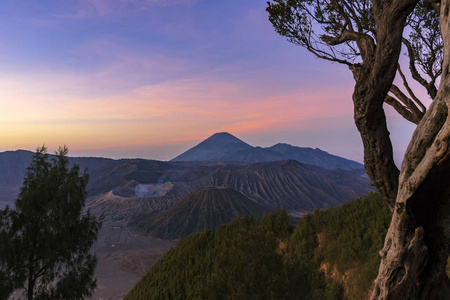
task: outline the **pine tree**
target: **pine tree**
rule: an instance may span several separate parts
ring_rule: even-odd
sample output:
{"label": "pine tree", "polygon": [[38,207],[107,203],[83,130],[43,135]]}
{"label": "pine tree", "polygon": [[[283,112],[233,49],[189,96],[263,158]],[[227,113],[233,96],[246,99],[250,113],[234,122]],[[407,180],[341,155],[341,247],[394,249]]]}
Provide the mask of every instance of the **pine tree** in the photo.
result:
{"label": "pine tree", "polygon": [[50,161],[45,147],[41,147],[37,151],[27,172],[14,209],[8,208],[0,213],[0,279],[5,279],[0,288],[5,291],[0,296],[6,298],[12,290],[24,289],[27,299],[81,299],[86,296],[91,295],[96,285],[94,274],[97,259],[95,254],[90,253],[90,249],[97,237],[101,222],[87,212],[83,212],[86,196],[86,188],[88,181],[88,176],[87,172],[81,173],[78,164],[69,168],[67,155],[68,151],[66,147],[60,149]]}

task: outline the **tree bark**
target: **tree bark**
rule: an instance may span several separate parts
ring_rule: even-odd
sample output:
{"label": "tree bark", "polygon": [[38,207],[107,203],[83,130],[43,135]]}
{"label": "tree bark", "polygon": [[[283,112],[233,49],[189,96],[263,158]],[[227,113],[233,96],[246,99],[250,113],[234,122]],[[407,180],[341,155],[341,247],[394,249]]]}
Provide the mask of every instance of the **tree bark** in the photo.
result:
{"label": "tree bark", "polygon": [[407,16],[411,13],[418,0],[398,1],[380,1],[372,0],[374,16],[377,26],[376,47],[371,47],[362,43],[358,43],[361,53],[365,53],[362,64],[351,67],[356,81],[353,97],[355,122],[362,139],[364,148],[364,165],[371,182],[384,197],[392,211],[395,202],[398,186],[399,171],[394,162],[392,145],[387,127],[385,114],[383,108],[383,103],[392,85],[397,70],[397,66],[401,48],[402,36]]}
{"label": "tree bark", "polygon": [[416,129],[406,152],[402,165],[399,181],[399,186],[390,227],[387,234],[384,247],[380,252],[382,259],[379,272],[371,299],[416,299],[431,300],[450,299],[450,281],[445,273],[445,269],[450,250],[450,113],[450,77],[448,73],[450,65],[450,29],[449,10],[450,0],[443,0],[440,6],[441,31],[443,36],[444,52],[443,72],[439,89],[435,99]]}

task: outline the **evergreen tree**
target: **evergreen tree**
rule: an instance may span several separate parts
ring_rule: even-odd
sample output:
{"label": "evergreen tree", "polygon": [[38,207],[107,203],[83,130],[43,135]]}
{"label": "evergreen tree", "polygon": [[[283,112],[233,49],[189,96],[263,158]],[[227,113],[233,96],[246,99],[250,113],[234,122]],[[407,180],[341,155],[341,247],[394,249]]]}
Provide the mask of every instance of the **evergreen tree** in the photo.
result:
{"label": "evergreen tree", "polygon": [[55,157],[49,160],[46,147],[38,149],[27,172],[14,209],[8,208],[0,213],[0,279],[6,279],[0,285],[0,297],[7,298],[9,293],[17,289],[23,288],[27,299],[80,299],[91,294],[96,285],[94,277],[94,272],[97,260],[96,255],[89,252],[101,226],[101,222],[88,213],[83,213],[86,196],[86,188],[88,181],[88,173],[81,173],[78,165],[69,168],[67,155],[68,151],[66,147],[60,148]]}
{"label": "evergreen tree", "polygon": [[16,272],[15,271],[18,267],[19,258],[14,251],[10,250],[14,248],[13,244],[17,242],[11,230],[11,210],[7,206],[5,210],[0,210],[0,299],[7,299],[9,294],[14,291],[14,289],[25,279]]}

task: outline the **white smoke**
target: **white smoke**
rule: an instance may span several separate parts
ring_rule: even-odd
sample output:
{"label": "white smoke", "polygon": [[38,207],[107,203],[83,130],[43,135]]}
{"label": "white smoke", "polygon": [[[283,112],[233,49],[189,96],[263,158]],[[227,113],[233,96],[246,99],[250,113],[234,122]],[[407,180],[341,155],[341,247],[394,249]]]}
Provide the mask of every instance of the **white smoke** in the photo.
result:
{"label": "white smoke", "polygon": [[154,197],[163,196],[172,189],[173,185],[172,183],[168,182],[167,182],[163,184],[138,184],[134,189],[136,198],[137,197]]}

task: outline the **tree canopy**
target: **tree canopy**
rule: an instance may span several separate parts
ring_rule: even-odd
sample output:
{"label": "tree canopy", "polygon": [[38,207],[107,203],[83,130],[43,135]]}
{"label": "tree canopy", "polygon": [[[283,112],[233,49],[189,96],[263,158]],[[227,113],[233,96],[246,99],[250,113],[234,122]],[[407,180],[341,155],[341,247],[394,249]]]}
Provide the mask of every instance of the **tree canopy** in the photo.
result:
{"label": "tree canopy", "polygon": [[[352,69],[355,76],[358,76],[358,65],[364,62],[377,45],[377,27],[372,8],[372,1],[364,0],[354,1],[318,0],[310,1],[280,0],[273,3],[268,2],[269,20],[280,35],[287,37],[289,41],[306,49],[318,58],[346,65]],[[427,8],[423,5],[417,5],[406,21],[405,26],[409,29],[409,34],[401,40],[406,47],[405,55],[408,56],[410,76],[424,87],[432,99],[437,95],[437,80],[442,72],[443,47],[439,26],[439,14],[435,10]],[[426,110],[423,100],[417,97],[417,93],[411,87],[399,64],[396,73],[400,77],[403,87],[393,84],[384,102],[389,104],[401,115],[409,121],[418,124]],[[367,47],[371,48],[371,51],[367,51]]]}
{"label": "tree canopy", "polygon": [[88,182],[88,176],[86,172],[80,173],[79,166],[75,165],[69,168],[67,156],[68,151],[66,147],[60,148],[56,156],[49,160],[46,147],[38,149],[28,169],[14,209],[7,208],[0,212],[0,241],[3,245],[0,249],[0,273],[1,297],[6,299],[9,293],[18,289],[23,289],[27,299],[80,299],[91,294],[96,285],[94,277],[94,271],[97,260],[96,255],[89,252],[102,223],[88,213],[83,212],[86,196],[86,186]]}

